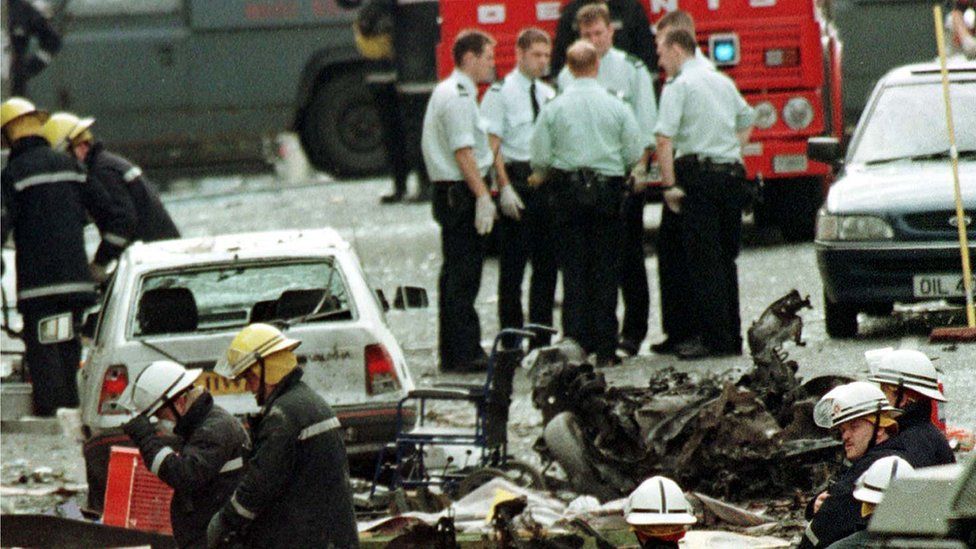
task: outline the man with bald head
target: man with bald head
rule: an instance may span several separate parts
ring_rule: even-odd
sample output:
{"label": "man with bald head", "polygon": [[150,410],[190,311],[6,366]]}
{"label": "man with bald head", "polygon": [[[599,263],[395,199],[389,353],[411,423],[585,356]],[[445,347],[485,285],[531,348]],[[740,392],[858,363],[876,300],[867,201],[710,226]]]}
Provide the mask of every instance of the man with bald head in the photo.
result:
{"label": "man with bald head", "polygon": [[598,367],[614,364],[617,332],[616,306],[617,288],[607,280],[617,280],[625,176],[641,157],[644,150],[641,133],[632,110],[620,99],[606,90],[597,80],[600,61],[596,48],[588,42],[578,41],[567,50],[567,65],[574,79],[540,114],[531,141],[532,167],[552,197],[558,260],[563,273],[564,297],[562,321],[564,335],[575,340],[589,353],[595,353]]}

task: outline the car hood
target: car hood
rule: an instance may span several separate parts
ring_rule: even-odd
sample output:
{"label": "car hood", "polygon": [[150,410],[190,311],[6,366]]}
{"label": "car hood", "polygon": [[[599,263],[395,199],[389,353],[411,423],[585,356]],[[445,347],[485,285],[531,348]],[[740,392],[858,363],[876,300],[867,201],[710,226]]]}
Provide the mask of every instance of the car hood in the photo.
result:
{"label": "car hood", "polygon": [[[850,165],[841,178],[831,187],[826,203],[829,213],[916,212],[953,209],[954,205],[953,176],[948,160],[934,161],[901,161],[878,165]],[[965,209],[976,208],[976,162],[968,160],[959,163],[959,176]]]}

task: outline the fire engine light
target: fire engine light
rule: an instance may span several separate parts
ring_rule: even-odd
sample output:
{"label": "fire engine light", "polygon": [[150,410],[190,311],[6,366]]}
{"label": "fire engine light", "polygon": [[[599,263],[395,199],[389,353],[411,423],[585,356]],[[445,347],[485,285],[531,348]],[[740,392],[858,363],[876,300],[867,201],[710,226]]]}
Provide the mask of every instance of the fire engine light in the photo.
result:
{"label": "fire engine light", "polygon": [[799,65],[799,50],[796,48],[788,48],[784,49],[769,49],[764,51],[764,58],[766,66],[773,67],[793,67]]}
{"label": "fire engine light", "polygon": [[801,130],[806,128],[812,123],[814,116],[812,105],[808,100],[802,97],[794,97],[787,102],[783,109],[783,118],[788,127],[794,130]]}
{"label": "fire engine light", "polygon": [[740,51],[738,34],[728,33],[726,34],[714,34],[709,37],[709,50],[712,61],[717,66],[729,66],[738,64],[740,60]]}
{"label": "fire engine light", "polygon": [[776,108],[768,101],[762,101],[754,106],[756,114],[756,118],[754,123],[757,128],[764,129],[768,129],[776,123],[778,117]]}

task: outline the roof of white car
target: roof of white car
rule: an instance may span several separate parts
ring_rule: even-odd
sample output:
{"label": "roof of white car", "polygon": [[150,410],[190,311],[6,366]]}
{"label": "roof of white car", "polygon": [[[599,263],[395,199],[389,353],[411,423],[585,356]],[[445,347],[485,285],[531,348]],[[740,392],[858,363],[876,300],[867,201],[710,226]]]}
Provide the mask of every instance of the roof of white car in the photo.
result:
{"label": "roof of white car", "polygon": [[[887,85],[917,82],[921,80],[941,81],[941,66],[938,60],[929,62],[917,63],[900,66],[892,69],[882,78]],[[965,79],[972,79],[976,73],[976,61],[971,61],[961,56],[952,56],[947,61],[947,69],[950,80]]]}
{"label": "roof of white car", "polygon": [[168,240],[148,243],[138,242],[126,249],[127,260],[144,267],[162,267],[226,261],[236,259],[256,259],[264,257],[317,256],[332,255],[337,252],[350,250],[351,245],[332,228],[254,232]]}

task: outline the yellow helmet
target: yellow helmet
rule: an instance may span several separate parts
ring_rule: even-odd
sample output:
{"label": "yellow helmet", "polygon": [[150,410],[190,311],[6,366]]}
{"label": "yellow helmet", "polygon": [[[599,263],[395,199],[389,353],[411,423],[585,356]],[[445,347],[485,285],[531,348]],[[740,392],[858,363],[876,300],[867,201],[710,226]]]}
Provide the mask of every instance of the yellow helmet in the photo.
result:
{"label": "yellow helmet", "polygon": [[372,60],[388,60],[393,58],[393,49],[392,36],[388,33],[384,33],[371,36],[367,36],[362,33],[358,24],[354,22],[353,27],[355,44],[359,52],[366,58]]}
{"label": "yellow helmet", "polygon": [[0,128],[4,127],[12,121],[23,116],[36,113],[43,123],[48,117],[48,112],[37,109],[33,103],[26,99],[19,97],[13,97],[0,104]]}
{"label": "yellow helmet", "polygon": [[74,114],[66,112],[56,112],[41,127],[41,136],[45,138],[50,144],[52,148],[59,149],[63,149],[67,144],[68,139],[71,132],[79,122],[79,118]]}
{"label": "yellow helmet", "polygon": [[276,327],[261,323],[254,323],[243,328],[235,337],[214,370],[218,374],[229,379],[236,379],[262,359],[265,364],[265,381],[270,384],[275,384],[297,366],[297,361],[291,351],[300,346],[300,341],[287,338]]}

